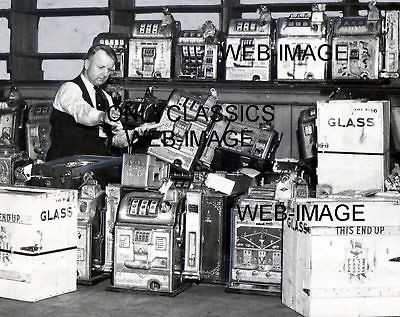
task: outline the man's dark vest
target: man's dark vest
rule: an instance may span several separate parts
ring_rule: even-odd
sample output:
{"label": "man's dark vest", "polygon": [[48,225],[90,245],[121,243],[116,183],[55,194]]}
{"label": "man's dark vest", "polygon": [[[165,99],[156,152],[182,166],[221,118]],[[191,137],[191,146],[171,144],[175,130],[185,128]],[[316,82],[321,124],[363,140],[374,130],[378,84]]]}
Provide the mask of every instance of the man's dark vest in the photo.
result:
{"label": "man's dark vest", "polygon": [[[72,116],[53,108],[51,119],[52,130],[51,131],[51,146],[47,154],[47,161],[62,157],[79,154],[96,155],[110,155],[110,154],[103,139],[99,137],[99,131],[98,126],[87,126],[77,123]],[[89,94],[80,76],[71,81],[80,87],[83,99],[90,105],[94,107]]]}

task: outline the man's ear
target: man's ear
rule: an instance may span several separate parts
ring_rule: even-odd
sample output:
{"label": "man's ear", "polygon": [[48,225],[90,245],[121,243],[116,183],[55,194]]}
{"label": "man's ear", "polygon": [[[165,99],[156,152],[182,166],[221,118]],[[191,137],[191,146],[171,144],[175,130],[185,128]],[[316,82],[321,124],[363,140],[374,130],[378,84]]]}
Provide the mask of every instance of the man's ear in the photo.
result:
{"label": "man's ear", "polygon": [[84,62],[84,68],[86,71],[89,67],[90,63],[89,59],[85,59]]}

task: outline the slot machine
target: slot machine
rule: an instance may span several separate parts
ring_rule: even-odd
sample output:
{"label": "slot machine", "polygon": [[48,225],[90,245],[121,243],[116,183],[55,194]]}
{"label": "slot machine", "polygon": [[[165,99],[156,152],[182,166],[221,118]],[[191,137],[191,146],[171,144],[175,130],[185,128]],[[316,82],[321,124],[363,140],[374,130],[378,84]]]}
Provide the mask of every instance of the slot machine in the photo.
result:
{"label": "slot machine", "polygon": [[185,285],[182,274],[182,255],[183,251],[182,238],[182,220],[180,203],[176,200],[163,199],[161,194],[149,192],[129,192],[121,199],[115,229],[115,237],[113,283],[113,288],[117,288],[173,294],[182,291]]}
{"label": "slot machine", "polygon": [[219,37],[221,36],[211,21],[207,21],[197,30],[185,30],[180,32],[176,42],[175,76],[180,79],[217,80],[217,73],[219,54]]}
{"label": "slot machine", "polygon": [[154,91],[152,86],[148,86],[142,98],[141,97],[132,99],[125,99],[121,96],[120,100],[114,103],[115,110],[119,111],[119,117],[121,122],[126,130],[133,129],[145,123],[159,122],[160,118],[165,106],[165,103],[154,96]]}
{"label": "slot machine", "polygon": [[333,25],[332,46],[332,79],[379,79],[379,74],[382,49],[382,17],[377,7],[371,2],[369,5],[368,15],[364,16],[360,16],[342,17],[335,20]]}
{"label": "slot machine", "polygon": [[185,254],[183,275],[188,279],[200,280],[207,283],[222,284],[226,282],[226,268],[227,258],[226,254],[228,242],[227,235],[227,196],[204,187],[190,190],[186,194],[185,223]]}
{"label": "slot machine", "polygon": [[233,292],[247,291],[270,295],[279,295],[281,291],[282,259],[282,222],[276,219],[275,212],[279,205],[278,201],[274,200],[273,195],[268,196],[268,187],[266,192],[261,188],[254,188],[250,187],[247,195],[240,196],[236,202],[236,206],[232,209],[231,221],[231,255],[229,273],[229,280],[227,290]]}
{"label": "slot machine", "polygon": [[228,151],[238,154],[246,158],[262,161],[265,160],[270,160],[273,156],[280,142],[278,132],[267,126],[260,128],[253,125],[242,122],[234,122],[230,122],[225,132],[225,141],[221,143],[221,148]]}
{"label": "slot machine", "polygon": [[148,149],[147,153],[169,163],[176,168],[186,171],[190,171],[194,166],[204,147],[204,141],[212,127],[212,119],[213,111],[217,101],[216,92],[212,89],[207,99],[193,96],[183,91],[176,89],[171,94],[168,100],[167,105],[161,117],[159,130],[162,134],[159,139],[153,139]]}
{"label": "slot machine", "polygon": [[383,53],[384,55],[382,69],[380,73],[380,77],[385,78],[399,78],[399,26],[399,17],[400,11],[386,11],[384,14],[383,24],[384,42],[384,49]]}
{"label": "slot machine", "polygon": [[78,233],[77,254],[77,275],[78,283],[85,284],[91,284],[100,279],[104,279],[103,270],[105,262],[105,222],[104,199],[104,192],[96,181],[91,177],[94,175],[89,173],[79,191]]}
{"label": "slot machine", "polygon": [[105,224],[105,259],[103,269],[104,272],[111,273],[113,266],[114,242],[114,231],[117,215],[118,207],[121,199],[123,195],[122,184],[108,184],[105,188],[105,201],[106,205]]}
{"label": "slot machine", "polygon": [[180,29],[180,23],[174,19],[168,11],[164,9],[164,16],[162,21],[152,21],[148,20],[142,21],[136,21],[133,26],[132,35],[129,41],[129,50],[128,77],[133,78],[171,78],[173,69],[174,42],[176,35]]}
{"label": "slot machine", "polygon": [[228,34],[226,40],[225,55],[226,53],[226,67],[225,80],[243,80],[250,81],[254,80],[269,81],[271,78],[271,47],[272,38],[271,34],[272,30],[271,26],[272,20],[271,15],[266,6],[261,6],[258,10],[260,17],[257,19],[232,19],[229,23]]}
{"label": "slot machine", "polygon": [[0,107],[0,147],[3,146],[7,147],[10,146],[16,147],[19,150],[25,150],[25,145],[23,141],[24,135],[26,106],[18,102],[16,104],[9,102],[7,103],[3,103],[2,107]]}
{"label": "slot machine", "polygon": [[326,78],[327,65],[328,55],[327,57],[328,45],[327,37],[328,33],[328,19],[324,13],[325,5],[319,4],[315,4],[311,13],[297,14],[291,14],[289,17],[279,18],[277,22],[276,44],[277,54],[277,80],[322,80]]}
{"label": "slot machine", "polygon": [[2,146],[0,149],[0,184],[5,185],[24,185],[27,180],[26,176],[24,175],[23,168],[31,163],[31,161],[28,156],[27,152],[17,150],[17,148],[13,146]]}
{"label": "slot machine", "polygon": [[51,127],[50,118],[53,107],[51,103],[41,103],[39,104],[32,104],[29,109],[27,122],[26,127],[26,146],[29,157],[35,161],[40,161],[45,162],[47,153],[51,145],[51,140],[50,135]]}
{"label": "slot machine", "polygon": [[202,206],[201,201],[202,195],[200,191],[188,191],[186,194],[185,223],[185,254],[183,275],[188,278],[200,279],[201,261],[202,252],[201,247],[201,222]]}
{"label": "slot machine", "polygon": [[163,161],[158,160],[153,156],[146,154],[132,154],[124,153],[123,158],[122,177],[121,182],[124,187],[147,189],[159,189],[163,183],[169,176],[169,164]]}

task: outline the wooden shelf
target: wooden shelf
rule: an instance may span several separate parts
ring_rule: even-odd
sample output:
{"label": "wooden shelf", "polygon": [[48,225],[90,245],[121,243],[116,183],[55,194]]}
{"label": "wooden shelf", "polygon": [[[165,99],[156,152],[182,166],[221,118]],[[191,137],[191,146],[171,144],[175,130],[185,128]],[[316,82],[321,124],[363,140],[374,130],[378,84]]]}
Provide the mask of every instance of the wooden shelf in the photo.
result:
{"label": "wooden shelf", "polygon": [[[265,4],[270,12],[293,12],[310,11],[313,3],[311,2],[306,3],[302,2],[297,2],[295,3],[271,3],[249,4],[242,4],[224,5],[224,7],[237,11],[244,12],[255,12],[261,4]],[[377,7],[381,10],[398,10],[400,6],[400,3],[392,2],[378,2]],[[325,11],[343,11],[344,8],[344,4],[340,2],[334,3],[326,3],[326,7]],[[368,9],[368,3],[361,3],[359,4],[349,4],[345,6],[347,6],[356,8],[360,10],[364,10]],[[323,3],[323,1],[320,2]]]}
{"label": "wooden shelf", "polygon": [[[261,4],[265,4],[270,12],[293,12],[310,11],[313,3],[309,2],[297,2],[295,3],[270,3],[248,4],[232,4],[210,5],[201,5],[189,4],[185,5],[149,6],[137,6],[130,11],[134,14],[147,13],[155,13],[162,12],[163,8],[166,7],[173,13],[207,12],[222,12],[223,9],[230,9],[242,12],[255,12]],[[377,4],[379,9],[384,10],[399,10],[400,3],[392,2],[381,2]],[[326,11],[342,11],[344,7],[343,3],[339,2],[335,3],[326,3]],[[352,6],[360,10],[364,10],[368,9],[368,3],[362,3],[358,4],[349,4],[348,6]]]}
{"label": "wooden shelf", "polygon": [[230,81],[206,82],[182,80],[141,80],[125,79],[123,80],[114,80],[110,82],[109,86],[121,86],[130,92],[130,96],[134,98],[142,96],[145,90],[149,86],[153,86],[156,94],[163,99],[167,99],[172,90],[176,88],[207,94],[210,88],[216,88],[220,102],[241,103],[264,103],[280,105],[303,105],[315,103],[319,100],[327,99],[329,96],[340,88],[340,94],[347,97],[350,93],[353,98],[365,98],[374,99],[391,98],[394,96],[400,96],[400,80],[358,81],[341,82],[335,81],[305,82],[248,82]]}
{"label": "wooden shelf", "polygon": [[31,54],[15,53],[14,56],[23,57],[37,58],[41,60],[56,59],[78,59],[82,60],[85,57],[86,53],[37,53]]}
{"label": "wooden shelf", "polygon": [[[161,13],[164,7],[159,5],[151,6],[135,6],[134,2],[123,0],[108,0],[108,7],[59,8],[47,9],[37,9],[37,0],[26,1],[16,0],[11,0],[11,9],[0,10],[0,15],[10,16],[11,40],[10,54],[0,54],[0,60],[8,60],[11,77],[12,81],[38,81],[43,83],[42,60],[68,59],[67,60],[83,59],[86,53],[38,53],[38,28],[40,17],[90,16],[101,15],[108,15],[110,19],[110,32],[130,33],[135,14],[152,13]],[[181,87],[192,89],[206,90],[210,87],[217,87],[227,99],[240,98],[252,99],[258,102],[263,99],[284,103],[288,100],[292,102],[307,102],[319,94],[329,95],[339,84],[343,90],[350,90],[361,91],[369,96],[373,94],[380,95],[380,87],[384,87],[384,93],[397,94],[398,85],[393,89],[384,82],[371,83],[361,81],[357,83],[327,81],[316,83],[249,82],[228,82],[220,79],[216,82],[169,80],[154,81],[125,79],[117,83],[132,91],[136,88],[141,89],[150,85],[155,85],[164,91],[169,91],[175,87]],[[260,4],[241,4],[239,0],[221,0],[221,4],[202,5],[188,4],[167,6],[172,13],[195,13],[200,12],[220,14],[220,30],[226,32],[230,19],[241,16],[242,12],[255,12]],[[295,2],[291,3],[265,3],[271,12],[285,12],[310,11],[313,3],[307,2]],[[347,8],[367,9],[368,3],[356,3],[352,0],[343,0],[343,2],[331,3],[326,4],[326,11],[341,11]],[[383,10],[390,9],[400,9],[400,3],[392,2],[378,3],[378,8]],[[242,97],[238,96],[247,91],[252,92]],[[302,93],[308,96],[303,98]]]}
{"label": "wooden shelf", "polygon": [[24,10],[19,10],[14,12],[33,15],[41,17],[52,17],[75,16],[88,16],[105,15],[109,15],[109,8],[97,7],[92,7],[88,8],[82,7],[84,8],[64,8],[46,9]]}
{"label": "wooden shelf", "polygon": [[[353,98],[384,99],[400,99],[400,80],[393,80],[389,82],[378,81],[374,82],[347,82],[349,83],[331,81],[303,83],[299,82],[244,82],[228,81],[208,82],[168,80],[111,80],[106,89],[111,90],[118,86],[122,87],[129,92],[129,97],[132,98],[142,97],[147,87],[152,86],[157,97],[162,100],[167,100],[171,92],[177,88],[185,90],[195,94],[207,95],[210,88],[216,88],[220,103],[238,103],[265,104],[299,106],[314,104],[319,100],[325,100],[329,99],[333,92],[340,88],[342,96],[349,96],[350,93]],[[13,82],[19,89],[24,97],[28,99],[52,99],[62,82],[53,80],[31,81],[18,80]],[[7,92],[10,84],[6,81],[0,82],[0,86]]]}
{"label": "wooden shelf", "polygon": [[11,10],[9,9],[0,9],[0,17],[2,17],[9,18]]}
{"label": "wooden shelf", "polygon": [[174,5],[172,6],[138,6],[131,10],[132,14],[155,13],[162,13],[164,8],[167,7],[171,13],[222,13],[223,5]]}

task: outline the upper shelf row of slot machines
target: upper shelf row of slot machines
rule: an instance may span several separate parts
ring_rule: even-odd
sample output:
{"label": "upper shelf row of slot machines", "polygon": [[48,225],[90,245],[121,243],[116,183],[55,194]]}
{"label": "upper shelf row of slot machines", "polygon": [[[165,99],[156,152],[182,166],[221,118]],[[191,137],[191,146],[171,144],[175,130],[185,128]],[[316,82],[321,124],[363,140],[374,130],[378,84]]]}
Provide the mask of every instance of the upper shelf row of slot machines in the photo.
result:
{"label": "upper shelf row of slot machines", "polygon": [[324,4],[313,4],[309,13],[297,13],[284,17],[274,19],[266,6],[262,5],[257,11],[259,15],[259,19],[249,19],[243,18],[230,20],[226,36],[215,27],[211,21],[206,21],[198,30],[181,30],[180,22],[175,20],[170,12],[165,8],[163,20],[146,20],[134,22],[131,34],[109,33],[101,33],[94,40],[94,44],[105,44],[114,48],[118,59],[112,78],[159,79],[214,80],[218,79],[248,81],[293,80],[360,79],[399,78],[399,10],[380,11],[374,3],[369,3],[366,15],[327,17]]}

